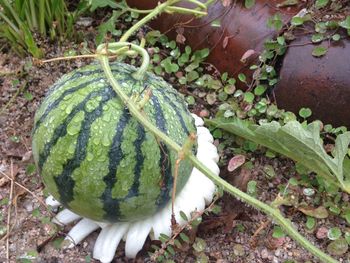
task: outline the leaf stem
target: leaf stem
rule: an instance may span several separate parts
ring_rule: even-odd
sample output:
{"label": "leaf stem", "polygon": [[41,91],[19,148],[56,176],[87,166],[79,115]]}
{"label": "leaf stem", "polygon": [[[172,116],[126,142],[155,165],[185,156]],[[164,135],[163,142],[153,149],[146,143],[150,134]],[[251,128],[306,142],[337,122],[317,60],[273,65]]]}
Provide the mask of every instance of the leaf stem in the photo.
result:
{"label": "leaf stem", "polygon": [[[143,25],[161,13],[166,11],[166,8],[180,1],[178,0],[168,0],[154,8],[151,12],[133,26],[123,35],[118,43],[106,44],[101,45],[97,48],[96,53],[108,80],[113,88],[130,112],[142,125],[179,154],[183,148],[180,146],[150,122],[141,112],[135,103],[124,93],[119,84],[113,76],[113,74],[109,65],[108,52],[118,52],[119,49],[127,46],[141,55],[143,60],[141,67],[134,76],[140,81],[145,74],[149,63],[149,55],[145,49],[137,45],[126,42],[129,37]],[[337,261],[313,245],[295,229],[291,222],[288,219],[284,218],[278,208],[274,208],[256,199],[241,191],[237,188],[231,185],[223,179],[216,175],[195,157],[192,153],[188,153],[186,156],[196,168],[208,177],[216,184],[220,186],[226,191],[231,194],[257,209],[262,211],[274,220],[278,224],[282,227],[287,234],[314,255],[324,262],[336,263]],[[176,9],[172,9],[175,11],[180,11]],[[195,1],[189,1],[193,3]]]}
{"label": "leaf stem", "polygon": [[[241,191],[237,188],[231,185],[223,179],[217,176],[203,164],[192,154],[186,155],[195,167],[213,181],[216,185],[223,187],[224,190],[257,209],[265,213],[284,229],[285,232],[302,246],[314,255],[324,262],[336,263],[337,261],[313,245],[294,228],[292,224],[288,219],[284,218],[279,210],[268,205],[256,199]],[[98,58],[100,62],[108,80],[116,92],[130,112],[142,125],[174,150],[179,152],[183,149],[179,145],[162,132],[147,119],[141,113],[133,102],[122,90],[120,86],[113,76],[109,64],[108,57],[103,54],[99,54]]]}

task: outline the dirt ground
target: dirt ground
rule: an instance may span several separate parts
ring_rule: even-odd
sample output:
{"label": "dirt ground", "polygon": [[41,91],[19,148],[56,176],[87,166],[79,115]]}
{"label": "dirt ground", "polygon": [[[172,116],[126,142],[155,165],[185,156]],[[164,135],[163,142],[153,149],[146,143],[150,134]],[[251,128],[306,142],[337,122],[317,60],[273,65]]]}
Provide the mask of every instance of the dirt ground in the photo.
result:
{"label": "dirt ground", "polygon": [[[74,249],[60,249],[60,242],[70,228],[59,229],[49,221],[53,214],[42,204],[46,194],[39,175],[33,171],[33,162],[31,154],[31,134],[34,114],[47,90],[61,75],[87,63],[81,60],[56,62],[42,65],[31,64],[30,58],[21,59],[11,54],[0,54],[0,100],[1,110],[15,96],[12,102],[0,115],[0,228],[0,262],[6,262],[8,257],[10,262],[96,262],[92,257],[92,249],[98,233],[92,235]],[[272,238],[272,231],[274,226],[265,215],[245,205],[228,195],[224,195],[218,202],[222,209],[218,214],[205,215],[199,227],[188,234],[191,239],[201,238],[206,242],[202,252],[196,252],[191,243],[176,251],[174,262],[319,262],[288,237]],[[293,174],[293,163],[283,158],[268,159],[263,155],[257,154],[250,156],[254,166],[252,170],[240,169],[230,173],[223,166],[221,176],[242,189],[246,188],[246,183],[250,180],[256,180],[258,184],[258,199],[267,202],[275,199],[277,192],[277,185],[287,182]],[[294,222],[297,229],[318,246],[325,250],[328,241],[323,237],[317,239],[315,231],[309,233],[304,229],[305,217],[293,208],[284,207],[283,213]],[[150,262],[148,253],[152,244],[158,244],[149,240],[135,261],[126,259],[123,250],[123,242],[119,247],[113,262]],[[60,48],[46,42],[46,57],[58,57],[71,48],[69,43]],[[327,228],[334,224],[335,216],[317,221],[317,229]],[[276,175],[273,180],[268,180],[263,171],[265,164],[269,164],[275,169]],[[338,260],[347,262],[348,253]],[[17,96],[15,94],[19,89],[23,89]]]}

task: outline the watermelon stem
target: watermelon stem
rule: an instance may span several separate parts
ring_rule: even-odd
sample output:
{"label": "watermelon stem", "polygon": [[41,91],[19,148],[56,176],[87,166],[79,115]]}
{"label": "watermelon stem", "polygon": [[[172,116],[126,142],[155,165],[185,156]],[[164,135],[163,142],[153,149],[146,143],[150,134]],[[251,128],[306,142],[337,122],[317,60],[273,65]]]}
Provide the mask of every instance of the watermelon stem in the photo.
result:
{"label": "watermelon stem", "polygon": [[[192,153],[188,153],[187,157],[193,165],[196,168],[210,179],[217,185],[227,192],[266,214],[282,227],[285,232],[307,250],[324,262],[338,262],[312,244],[294,228],[289,219],[284,218],[279,209],[264,203],[255,198],[254,198],[230,184],[223,179],[217,176],[194,156]],[[162,132],[147,119],[133,102],[123,91],[118,83],[113,76],[109,63],[108,56],[101,52],[98,57],[108,80],[115,91],[122,100],[133,116],[147,129],[170,147],[180,154],[183,149],[175,142]],[[149,60],[149,58],[146,50],[134,44],[122,42],[123,43],[114,43],[108,46],[119,47],[128,44],[134,50],[138,52],[142,55],[143,59],[141,68],[136,72],[140,75],[145,73]],[[104,45],[98,48],[99,51],[106,47]]]}
{"label": "watermelon stem", "polygon": [[[198,12],[198,9],[187,9],[171,6],[181,1],[179,0],[169,0],[156,7],[143,18],[131,27],[121,38],[118,43],[103,44],[98,47],[96,52],[106,76],[111,85],[117,94],[121,99],[130,112],[142,125],[179,154],[180,159],[184,149],[171,139],[148,120],[142,113],[138,105],[125,94],[116,80],[113,75],[109,65],[108,52],[120,52],[120,49],[127,47],[131,50],[135,51],[142,56],[142,63],[140,68],[134,73],[133,77],[139,80],[141,80],[146,72],[149,65],[150,58],[147,52],[143,47],[127,42],[128,38],[141,27],[155,17],[164,12],[181,12],[202,15],[207,12]],[[191,152],[187,152],[185,157],[189,159],[195,168],[196,168],[210,179],[217,185],[227,192],[266,214],[282,227],[285,232],[307,250],[324,262],[338,262],[312,244],[294,228],[290,220],[283,217],[278,207],[271,206],[256,199],[228,183],[223,179],[217,176],[194,156]],[[190,0],[188,1],[197,4],[199,8],[204,7],[195,0]],[[208,0],[207,4],[212,1]]]}
{"label": "watermelon stem", "polygon": [[[182,0],[169,0],[165,2],[160,4],[159,4],[150,12],[144,17],[136,23],[127,31],[124,34],[120,39],[120,42],[124,42],[128,40],[130,36],[151,20],[160,14],[164,12],[171,13],[180,13],[191,14],[199,16],[202,16],[207,15],[206,8],[207,10],[208,3],[204,4],[196,0],[187,0],[197,5],[198,7],[199,8],[189,9],[175,6],[172,6]],[[204,9],[206,11],[197,10],[200,9]],[[213,1],[207,1],[211,3]]]}

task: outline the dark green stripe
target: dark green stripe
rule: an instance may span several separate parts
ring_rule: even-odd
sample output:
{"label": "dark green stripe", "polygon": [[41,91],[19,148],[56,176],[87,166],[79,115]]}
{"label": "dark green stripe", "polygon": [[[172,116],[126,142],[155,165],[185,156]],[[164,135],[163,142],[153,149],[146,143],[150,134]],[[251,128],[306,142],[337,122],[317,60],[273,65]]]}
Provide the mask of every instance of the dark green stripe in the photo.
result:
{"label": "dark green stripe", "polygon": [[[82,83],[79,85],[70,89],[66,90],[52,103],[45,109],[45,111],[35,124],[34,128],[33,133],[34,134],[38,128],[42,123],[44,120],[53,109],[57,108],[59,104],[66,96],[75,92],[88,86],[89,85],[104,79],[105,78],[97,78],[93,80],[92,80]],[[89,96],[91,94],[90,92]]]}
{"label": "dark green stripe", "polygon": [[50,96],[51,94],[59,88],[63,86],[67,83],[71,81],[75,80],[83,76],[90,76],[91,74],[102,73],[103,73],[103,70],[101,69],[95,69],[97,70],[85,71],[77,71],[69,78],[61,82],[58,82],[53,85],[48,91],[46,95],[46,97]]}
{"label": "dark green stripe", "polygon": [[[75,169],[79,167],[81,162],[85,159],[87,152],[87,145],[90,138],[90,129],[93,122],[99,117],[103,114],[103,109],[104,104],[112,98],[115,97],[115,93],[111,87],[106,88],[92,93],[94,93],[102,97],[97,108],[90,112],[85,112],[84,120],[81,125],[81,131],[78,136],[77,143],[73,157],[67,161],[63,168],[62,173],[58,176],[54,178],[60,195],[60,199],[61,203],[67,206],[74,198],[74,194],[73,190],[74,188],[75,182],[71,177]],[[83,110],[84,104],[80,105],[80,109],[75,111]]]}
{"label": "dark green stripe", "polygon": [[[46,95],[46,97],[47,97],[62,86],[69,82],[79,78],[83,76],[88,76],[93,75],[98,73],[100,74],[104,74],[104,72],[102,68],[98,68],[98,69],[86,71],[77,71],[69,78],[61,82],[58,82],[53,85],[48,91]],[[117,64],[112,63],[111,66],[118,66],[118,69],[112,69],[112,72],[115,73],[129,73],[128,71],[124,71],[123,72],[124,68],[120,67],[120,63],[115,63]],[[101,66],[97,63],[96,63],[95,67],[99,67]]]}
{"label": "dark green stripe", "polygon": [[167,203],[170,198],[170,191],[172,191],[173,186],[172,165],[171,166],[170,152],[167,146],[167,145],[162,142],[160,142],[160,158],[159,165],[161,170],[162,178],[163,179],[160,186],[161,188],[160,194],[158,196],[156,202],[157,207],[160,208],[164,207]]}
{"label": "dark green stripe", "polygon": [[[53,102],[45,109],[45,111],[35,124],[34,126],[33,135],[35,132],[45,119],[51,111],[58,107],[60,103],[66,96],[84,88],[88,87],[87,86],[99,81],[105,79],[104,77],[100,77],[80,84],[65,91]],[[129,77],[121,79],[117,80],[121,83],[129,79]],[[96,89],[100,89],[106,87],[104,86],[102,87],[96,87]],[[114,70],[118,73],[120,71]]]}
{"label": "dark green stripe", "polygon": [[[108,86],[105,86],[103,90],[100,90],[92,92],[80,103],[74,108],[64,121],[65,122],[61,123],[58,127],[56,127],[52,137],[49,142],[45,144],[43,151],[39,154],[39,169],[41,170],[44,164],[49,156],[51,148],[55,145],[59,139],[59,138],[64,137],[67,133],[67,126],[71,121],[77,113],[83,110],[87,102],[93,98],[100,96],[106,93],[105,88]],[[113,93],[114,92],[112,88],[108,87],[109,92]]]}
{"label": "dark green stripe", "polygon": [[[162,142],[159,143],[160,151],[160,155],[159,165],[162,177],[160,193],[157,198],[156,203],[157,207],[160,208],[164,207],[168,201],[170,196],[169,194],[172,189],[173,185],[172,166],[170,156],[170,152],[167,145]],[[156,125],[163,133],[167,134],[166,122],[158,99],[154,96],[151,97],[154,106],[155,112]]]}
{"label": "dark green stripe", "polygon": [[144,157],[141,150],[141,147],[145,139],[145,131],[143,126],[138,123],[137,124],[137,138],[134,142],[134,146],[136,154],[136,164],[134,168],[134,173],[135,175],[133,183],[127,195],[123,200],[134,196],[138,196],[139,194],[139,189],[141,173],[144,161]]}
{"label": "dark green stripe", "polygon": [[[189,131],[186,124],[185,123],[183,117],[177,107],[169,97],[164,93],[162,94],[166,102],[169,103],[169,104],[175,112],[177,117],[180,122],[181,126],[183,130],[187,135],[188,136],[190,132]],[[187,112],[187,109],[186,110]]]}
{"label": "dark green stripe", "polygon": [[116,130],[109,153],[109,171],[107,175],[102,179],[106,184],[105,192],[101,195],[101,199],[103,203],[103,208],[106,212],[104,219],[114,221],[120,216],[120,210],[119,203],[118,199],[114,199],[112,196],[112,190],[116,182],[117,182],[116,173],[121,160],[124,158],[124,155],[121,148],[123,134],[125,128],[129,122],[131,117],[128,109],[125,107],[117,124]]}

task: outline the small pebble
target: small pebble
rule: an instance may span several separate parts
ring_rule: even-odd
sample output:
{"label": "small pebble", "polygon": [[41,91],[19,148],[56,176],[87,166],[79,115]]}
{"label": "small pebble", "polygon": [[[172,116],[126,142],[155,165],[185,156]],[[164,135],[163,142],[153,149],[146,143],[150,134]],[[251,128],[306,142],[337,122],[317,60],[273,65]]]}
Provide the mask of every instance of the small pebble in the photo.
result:
{"label": "small pebble", "polygon": [[244,256],[245,254],[244,247],[240,244],[236,244],[233,246],[233,250],[235,251],[233,251],[236,256]]}
{"label": "small pebble", "polygon": [[279,249],[277,249],[274,254],[275,254],[276,257],[279,257],[281,254],[281,250]]}
{"label": "small pebble", "polygon": [[267,249],[265,247],[263,250],[262,248],[261,255],[262,260],[263,259],[267,259],[269,255],[269,253]]}
{"label": "small pebble", "polygon": [[323,239],[327,237],[328,229],[325,227],[322,227],[318,228],[318,229],[316,233],[316,237],[319,239]]}

